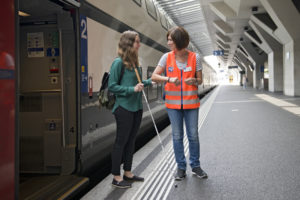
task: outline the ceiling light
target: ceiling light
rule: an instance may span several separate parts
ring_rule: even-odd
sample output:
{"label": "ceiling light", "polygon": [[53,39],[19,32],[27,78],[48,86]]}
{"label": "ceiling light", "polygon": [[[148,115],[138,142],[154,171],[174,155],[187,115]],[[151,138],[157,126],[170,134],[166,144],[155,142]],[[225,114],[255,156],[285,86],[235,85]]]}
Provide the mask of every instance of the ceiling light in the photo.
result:
{"label": "ceiling light", "polygon": [[23,17],[27,17],[31,15],[30,14],[20,11],[18,11],[18,15]]}

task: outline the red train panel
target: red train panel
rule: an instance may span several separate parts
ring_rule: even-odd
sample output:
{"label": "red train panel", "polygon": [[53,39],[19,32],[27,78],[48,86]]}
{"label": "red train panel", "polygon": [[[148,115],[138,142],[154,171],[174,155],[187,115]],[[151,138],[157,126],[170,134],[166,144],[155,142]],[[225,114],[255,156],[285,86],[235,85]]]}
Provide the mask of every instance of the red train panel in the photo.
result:
{"label": "red train panel", "polygon": [[15,15],[14,0],[6,0],[6,2],[1,4],[0,9],[0,30],[1,28],[0,35],[0,178],[0,199],[14,199],[15,195],[15,190],[14,192],[15,184],[15,58]]}

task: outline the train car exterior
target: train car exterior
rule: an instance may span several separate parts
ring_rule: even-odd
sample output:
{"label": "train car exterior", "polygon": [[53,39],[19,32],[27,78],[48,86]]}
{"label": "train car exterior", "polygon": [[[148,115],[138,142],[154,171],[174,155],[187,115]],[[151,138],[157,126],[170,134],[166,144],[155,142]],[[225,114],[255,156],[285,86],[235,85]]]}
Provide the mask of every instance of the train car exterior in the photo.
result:
{"label": "train car exterior", "polygon": [[202,61],[202,65],[203,79],[203,83],[200,87],[199,85],[199,94],[202,95],[206,93],[216,86],[218,84],[217,80],[216,71],[210,66],[206,63],[207,62]]}
{"label": "train car exterior", "polygon": [[[170,24],[165,17],[154,5],[152,1],[125,1],[120,7],[120,1],[116,0],[112,0],[108,2],[104,0],[89,0],[81,7],[81,20],[86,20],[86,27],[87,36],[88,40],[87,45],[88,57],[88,71],[86,80],[93,80],[93,85],[99,86],[93,89],[93,94],[98,91],[102,74],[108,70],[115,55],[117,43],[121,33],[128,29],[133,29],[140,33],[142,44],[139,53],[139,59],[143,74],[143,79],[149,78],[154,70],[160,57],[165,53],[169,51],[166,44],[166,33],[167,29]],[[97,117],[90,118],[92,111],[91,107],[89,110],[83,108],[82,113],[83,136],[82,139],[82,163],[86,163],[84,167],[89,167],[88,163],[95,163],[95,157],[108,156],[100,153],[104,151],[110,151],[114,138],[114,123],[111,124],[112,119],[108,119],[107,110],[93,111],[99,113]],[[161,85],[156,85],[147,89],[148,99],[153,101],[152,109],[160,111],[154,114],[157,119],[161,118],[162,113],[166,114],[161,99],[163,89]],[[204,72],[208,78],[204,85],[204,89],[199,91],[199,93],[207,92],[210,88],[210,78],[213,73],[209,65],[204,65]],[[144,119],[141,128],[141,132],[147,132],[145,127],[152,121]],[[84,100],[83,104],[94,105],[88,97],[83,97]],[[103,124],[104,121],[109,121],[109,124]],[[100,124],[100,128],[94,128]],[[103,47],[99,51],[99,46]],[[91,121],[96,121],[92,125]],[[92,145],[96,143],[101,145]],[[104,15],[106,13],[111,16]]]}
{"label": "train car exterior", "polygon": [[[89,87],[82,88],[81,105],[82,144],[80,161],[81,165],[81,172],[84,174],[103,160],[107,161],[109,154],[103,152],[110,152],[114,141],[116,127],[115,126],[113,115],[109,111],[104,108],[98,108],[96,95],[99,90],[101,78],[104,72],[109,70],[112,62],[116,56],[117,45],[122,32],[126,30],[134,30],[140,33],[141,43],[139,54],[139,59],[142,70],[142,78],[146,79],[150,77],[152,72],[156,66],[157,62],[164,52],[168,51],[165,38],[166,30],[162,25],[158,16],[160,14],[152,3],[152,12],[153,16],[148,14],[146,4],[144,3],[140,5],[133,1],[122,2],[122,6],[120,6],[120,1],[115,0],[109,1],[100,1],[90,0],[82,4],[80,11],[80,24],[84,25],[81,29],[81,40],[85,40],[81,44],[86,43],[88,53],[82,52],[88,54],[87,65],[87,71],[85,75],[86,84],[81,83],[81,86],[86,85]],[[147,97],[151,102],[151,106],[155,111],[155,116],[157,123],[162,122],[166,116],[166,112],[163,107],[163,102],[161,101],[162,85],[156,85],[146,89]],[[138,137],[142,137],[149,130],[151,122],[148,116],[144,114],[144,117]],[[81,45],[81,50],[85,49]],[[86,33],[86,37],[82,37]]]}

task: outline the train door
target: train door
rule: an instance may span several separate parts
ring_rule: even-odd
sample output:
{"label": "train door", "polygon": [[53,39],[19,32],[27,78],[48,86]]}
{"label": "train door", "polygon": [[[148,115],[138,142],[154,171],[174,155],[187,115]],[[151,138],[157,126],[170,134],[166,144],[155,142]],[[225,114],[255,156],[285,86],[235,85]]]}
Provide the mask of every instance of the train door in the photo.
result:
{"label": "train door", "polygon": [[62,9],[62,6],[47,0],[20,0],[20,11],[26,14],[20,17],[20,48],[19,52],[20,62],[20,79],[19,83],[20,95],[19,131],[20,133],[20,174],[56,174],[63,175],[73,173],[75,169],[76,127],[76,52],[74,23],[70,12]]}

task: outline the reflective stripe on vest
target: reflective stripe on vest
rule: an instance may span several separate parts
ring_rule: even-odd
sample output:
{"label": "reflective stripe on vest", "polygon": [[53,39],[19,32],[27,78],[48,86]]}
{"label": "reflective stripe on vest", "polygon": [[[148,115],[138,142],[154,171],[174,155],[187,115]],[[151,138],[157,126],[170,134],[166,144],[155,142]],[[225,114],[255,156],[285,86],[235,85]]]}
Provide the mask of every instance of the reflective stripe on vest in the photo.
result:
{"label": "reflective stripe on vest", "polygon": [[[181,95],[181,91],[165,91],[165,94],[171,96],[179,96]],[[182,91],[182,95],[184,96],[193,95],[197,95],[197,90],[192,90],[194,91]]]}
{"label": "reflective stripe on vest", "polygon": [[184,82],[185,79],[190,78],[194,78],[196,73],[196,54],[189,51],[187,63],[186,70],[180,70],[176,64],[175,54],[172,50],[172,52],[168,53],[166,65],[166,73],[168,77],[176,77],[180,80],[181,84],[177,86],[172,83],[165,83],[165,103],[167,108],[176,109],[192,109],[197,108],[201,105],[198,96],[198,86],[194,85],[189,85]]}

